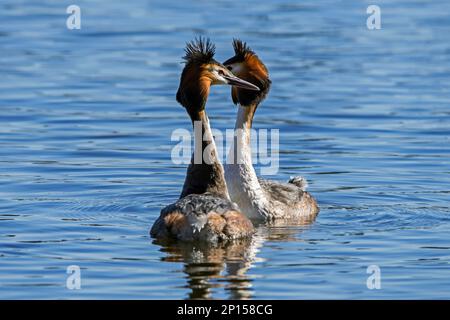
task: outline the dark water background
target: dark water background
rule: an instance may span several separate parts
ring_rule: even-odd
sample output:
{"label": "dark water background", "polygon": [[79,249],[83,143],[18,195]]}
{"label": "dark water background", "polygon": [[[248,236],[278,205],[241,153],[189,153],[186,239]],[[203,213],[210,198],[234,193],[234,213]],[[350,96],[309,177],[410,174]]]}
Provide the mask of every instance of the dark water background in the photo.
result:
{"label": "dark water background", "polygon": [[[0,298],[187,298],[191,297],[276,299],[281,298],[438,298],[450,298],[450,1],[245,1],[114,1],[31,1],[3,0],[0,4]],[[191,129],[188,117],[174,99],[180,72],[184,43],[199,34],[210,36],[217,46],[217,58],[220,62],[232,56],[231,39],[238,36],[247,41],[270,68],[273,85],[270,96],[256,113],[255,128],[280,129],[280,170],[275,179],[284,180],[297,173],[306,177],[322,208],[316,223],[306,227],[284,226],[274,227],[260,226],[256,238],[224,248],[152,243],[147,232],[162,207],[178,198],[186,166],[171,164],[171,131],[177,128]],[[236,109],[232,107],[228,87],[213,88],[208,107],[213,127],[220,129],[233,128]],[[82,7],[82,30],[67,30],[65,8],[72,3]],[[66,290],[66,267],[78,264],[82,273],[82,290]],[[378,4],[382,11],[382,29],[370,31],[366,26],[368,4]],[[366,286],[368,265],[379,265],[382,277],[381,290],[369,290]]]}

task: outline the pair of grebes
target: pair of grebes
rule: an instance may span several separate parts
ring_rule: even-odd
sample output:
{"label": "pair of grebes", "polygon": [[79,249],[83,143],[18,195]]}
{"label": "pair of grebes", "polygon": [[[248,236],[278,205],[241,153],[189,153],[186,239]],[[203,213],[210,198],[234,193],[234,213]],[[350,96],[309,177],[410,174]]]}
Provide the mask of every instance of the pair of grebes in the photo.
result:
{"label": "pair of grebes", "polygon": [[[184,58],[185,66],[182,72],[176,99],[186,110],[193,123],[201,123],[202,139],[195,142],[196,148],[201,145],[203,159],[194,162],[194,154],[188,168],[183,188],[179,200],[162,209],[150,232],[151,236],[157,238],[172,238],[184,241],[207,241],[211,242],[232,240],[251,237],[255,231],[252,221],[272,222],[281,220],[295,222],[313,220],[319,211],[316,200],[306,191],[306,181],[301,177],[293,177],[287,184],[263,179],[257,176],[252,164],[250,136],[253,118],[258,106],[265,98],[269,91],[271,83],[268,70],[262,61],[246,43],[239,40],[233,40],[235,55],[222,64],[214,60],[215,46],[207,39],[199,38],[187,44]],[[208,117],[205,108],[210,89],[214,85],[230,85],[232,101],[238,106],[235,128],[236,132],[240,129],[240,134],[236,134],[230,153],[231,157],[224,166],[219,161]]]}

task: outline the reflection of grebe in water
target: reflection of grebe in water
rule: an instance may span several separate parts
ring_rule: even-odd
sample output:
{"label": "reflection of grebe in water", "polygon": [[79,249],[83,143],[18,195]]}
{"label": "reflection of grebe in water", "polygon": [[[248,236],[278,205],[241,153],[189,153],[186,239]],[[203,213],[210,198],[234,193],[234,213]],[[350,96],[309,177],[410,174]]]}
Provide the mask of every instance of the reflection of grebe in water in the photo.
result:
{"label": "reflection of grebe in water", "polygon": [[230,299],[243,299],[250,298],[252,293],[251,288],[251,280],[246,276],[246,272],[254,259],[254,253],[249,250],[257,237],[244,238],[226,242],[206,243],[208,242],[187,242],[173,241],[167,242],[156,241],[155,244],[161,245],[162,249],[167,255],[161,259],[165,262],[180,262],[184,263],[183,272],[188,275],[187,286],[190,290],[187,299],[207,299],[216,298],[215,289],[226,288]]}
{"label": "reflection of grebe in water", "polygon": [[224,62],[225,66],[237,76],[259,87],[260,91],[254,91],[233,87],[231,91],[233,102],[239,104],[239,108],[235,126],[236,134],[229,158],[225,167],[225,176],[231,200],[238,204],[242,212],[251,218],[263,219],[269,221],[280,219],[286,219],[297,221],[315,217],[319,211],[316,200],[306,191],[306,180],[301,177],[292,178],[287,184],[258,178],[252,164],[250,136],[253,118],[258,106],[265,98],[270,88],[271,82],[267,68],[255,53],[244,43],[239,40],[234,40],[233,44],[235,52],[235,56]]}
{"label": "reflection of grebe in water", "polygon": [[222,298],[225,293],[227,299],[253,299],[253,277],[247,275],[247,271],[256,263],[264,262],[262,258],[258,257],[260,251],[266,241],[274,242],[299,241],[300,226],[306,226],[311,223],[306,221],[304,223],[295,225],[276,220],[270,227],[263,224],[256,228],[256,233],[250,238],[245,238],[233,241],[213,243],[199,242],[184,242],[169,240],[157,240],[153,242],[161,247],[160,251],[164,252],[165,256],[160,259],[164,262],[184,263],[183,271],[187,276],[187,282],[186,287],[190,290],[187,299],[213,299]]}
{"label": "reflection of grebe in water", "polygon": [[200,160],[193,154],[191,163],[188,168],[183,190],[178,201],[162,209],[160,216],[154,224],[150,232],[153,237],[160,238],[172,237],[181,240],[202,240],[211,241],[237,239],[250,236],[253,232],[253,226],[246,216],[241,213],[236,205],[230,201],[225,181],[223,168],[217,156],[217,152],[205,107],[211,86],[224,84],[241,87],[251,90],[259,90],[257,87],[236,77],[221,64],[214,60],[215,47],[209,40],[199,39],[187,45],[185,59],[186,63],[181,76],[179,88],[177,94],[177,101],[186,108],[195,128],[196,123],[201,124],[201,136],[195,135],[195,149],[201,148]]}

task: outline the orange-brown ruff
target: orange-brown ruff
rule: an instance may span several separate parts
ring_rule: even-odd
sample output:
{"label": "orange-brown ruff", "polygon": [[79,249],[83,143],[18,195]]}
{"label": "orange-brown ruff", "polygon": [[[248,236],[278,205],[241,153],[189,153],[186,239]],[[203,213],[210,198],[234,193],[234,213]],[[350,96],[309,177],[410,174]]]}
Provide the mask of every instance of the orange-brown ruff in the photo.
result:
{"label": "orange-brown ruff", "polygon": [[236,55],[223,63],[237,76],[261,88],[259,92],[238,88],[233,88],[231,93],[234,103],[239,105],[235,129],[237,130],[230,158],[225,166],[225,176],[231,200],[237,203],[242,211],[249,217],[271,221],[281,219],[291,220],[299,222],[309,221],[317,215],[319,211],[316,200],[305,190],[307,185],[306,180],[301,177],[294,177],[287,184],[258,178],[252,164],[250,142],[253,117],[259,104],[264,100],[269,91],[271,83],[268,70],[261,60],[246,44],[239,40],[234,40],[233,45]]}
{"label": "orange-brown ruff", "polygon": [[188,241],[197,240],[214,241],[229,240],[247,237],[253,234],[254,230],[252,224],[248,218],[240,212],[238,206],[229,200],[223,169],[218,157],[205,107],[211,85],[236,83],[247,87],[252,86],[237,78],[222,65],[213,59],[215,47],[209,40],[199,39],[187,44],[185,58],[186,64],[181,76],[179,88],[177,94],[177,101],[186,108],[193,124],[198,121],[201,125],[203,141],[195,141],[196,147],[201,146],[202,155],[207,147],[210,152],[205,156],[209,159],[202,158],[199,163],[194,163],[194,154],[188,168],[185,181],[181,195],[178,201],[162,209],[159,217],[155,222],[150,232],[152,237],[161,238],[174,238]]}

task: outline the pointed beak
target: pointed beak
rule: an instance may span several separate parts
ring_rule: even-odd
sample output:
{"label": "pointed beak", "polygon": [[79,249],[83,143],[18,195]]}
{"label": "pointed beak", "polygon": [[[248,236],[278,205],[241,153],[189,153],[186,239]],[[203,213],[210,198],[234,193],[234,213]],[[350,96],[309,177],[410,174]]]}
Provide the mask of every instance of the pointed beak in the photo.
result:
{"label": "pointed beak", "polygon": [[241,88],[247,89],[249,90],[260,91],[260,89],[256,86],[235,76],[233,75],[224,75],[223,78],[225,78],[227,82],[227,84]]}

